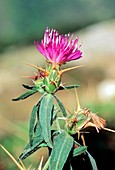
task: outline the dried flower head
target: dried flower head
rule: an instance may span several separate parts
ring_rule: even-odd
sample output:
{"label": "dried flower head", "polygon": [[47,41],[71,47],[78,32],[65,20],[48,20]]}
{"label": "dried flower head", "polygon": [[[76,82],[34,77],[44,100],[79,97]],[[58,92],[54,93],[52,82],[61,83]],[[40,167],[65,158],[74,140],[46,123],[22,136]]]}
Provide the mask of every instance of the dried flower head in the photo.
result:
{"label": "dried flower head", "polygon": [[78,46],[78,37],[75,38],[75,41],[72,37],[72,35],[70,38],[70,34],[60,35],[59,32],[54,29],[52,29],[46,28],[44,35],[44,37],[41,41],[41,43],[35,41],[34,43],[39,52],[46,57],[47,61],[55,65],[58,64],[60,65],[73,60],[76,60],[82,57],[82,53],[79,49],[80,46]]}

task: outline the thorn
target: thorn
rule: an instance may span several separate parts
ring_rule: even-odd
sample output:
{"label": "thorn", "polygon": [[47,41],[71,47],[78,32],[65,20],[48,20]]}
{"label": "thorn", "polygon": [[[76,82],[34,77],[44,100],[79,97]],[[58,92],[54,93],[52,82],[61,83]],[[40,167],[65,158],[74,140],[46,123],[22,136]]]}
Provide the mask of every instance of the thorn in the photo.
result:
{"label": "thorn", "polygon": [[59,120],[67,120],[67,118],[63,117],[58,117]]}
{"label": "thorn", "polygon": [[27,170],[31,170],[30,169],[32,166],[32,164],[31,164]]}
{"label": "thorn", "polygon": [[85,139],[84,140],[84,136],[85,135],[81,134],[81,138],[84,146],[86,146]]}
{"label": "thorn", "polygon": [[81,65],[77,66],[69,68],[59,71],[60,76],[61,75],[66,72],[80,67],[83,67],[85,65]]}
{"label": "thorn", "polygon": [[20,76],[23,78],[28,78],[32,79],[36,76]]}
{"label": "thorn", "polygon": [[66,110],[71,114],[73,113],[65,106]]}
{"label": "thorn", "polygon": [[64,83],[63,85],[61,82],[60,87],[64,88],[64,91],[65,89],[68,93],[70,91],[67,89],[66,88],[64,85]]}
{"label": "thorn", "polygon": [[115,133],[115,130],[114,130],[107,128],[103,128],[104,130],[109,131]]}
{"label": "thorn", "polygon": [[77,111],[76,109],[75,113],[78,113],[81,109],[79,100],[76,88],[75,87],[75,92],[77,105]]}
{"label": "thorn", "polygon": [[80,138],[80,131],[76,132],[78,133],[78,141]]}
{"label": "thorn", "polygon": [[18,158],[18,159],[20,163],[24,169],[25,170],[26,170],[26,169],[21,159]]}
{"label": "thorn", "polygon": [[29,63],[24,63],[35,68],[45,73],[46,73],[48,72],[44,69],[33,64]]}
{"label": "thorn", "polygon": [[38,170],[42,170],[43,160],[43,156],[42,156],[38,169]]}
{"label": "thorn", "polygon": [[25,167],[22,167],[11,154],[0,144],[1,147],[8,155],[10,157],[20,170],[26,170]]}

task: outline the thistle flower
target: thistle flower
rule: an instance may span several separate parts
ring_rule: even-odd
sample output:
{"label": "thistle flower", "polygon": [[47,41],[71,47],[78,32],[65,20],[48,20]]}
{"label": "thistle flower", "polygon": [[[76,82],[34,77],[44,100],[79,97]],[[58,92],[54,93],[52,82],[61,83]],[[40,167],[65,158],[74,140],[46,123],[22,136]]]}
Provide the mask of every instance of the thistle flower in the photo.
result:
{"label": "thistle flower", "polygon": [[79,49],[80,46],[78,46],[78,37],[75,38],[75,41],[72,37],[72,35],[70,38],[70,34],[60,35],[59,32],[54,29],[52,29],[46,28],[46,30],[44,34],[44,38],[41,41],[41,43],[36,41],[33,43],[37,46],[36,47],[41,54],[45,56],[48,62],[53,64],[56,65],[56,64],[61,65],[66,63],[67,62],[74,60],[76,60],[82,57],[82,53]]}

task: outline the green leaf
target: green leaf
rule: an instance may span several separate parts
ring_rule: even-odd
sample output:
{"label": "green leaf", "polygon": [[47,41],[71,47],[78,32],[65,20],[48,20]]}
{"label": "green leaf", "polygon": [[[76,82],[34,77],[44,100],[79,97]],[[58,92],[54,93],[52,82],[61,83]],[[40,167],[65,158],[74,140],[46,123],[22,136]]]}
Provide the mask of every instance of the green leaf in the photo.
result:
{"label": "green leaf", "polygon": [[58,98],[58,97],[54,95],[55,98],[62,112],[64,117],[67,117],[67,114],[65,109],[62,103]]}
{"label": "green leaf", "polygon": [[33,145],[35,145],[42,142],[40,141],[43,141],[42,130],[39,122],[37,122],[37,126],[36,127],[34,136]]}
{"label": "green leaf", "polygon": [[32,154],[41,147],[48,146],[45,144],[44,146],[41,142],[41,144],[37,143],[39,144],[35,143],[37,144],[30,147],[30,143],[28,143],[25,148],[23,153],[19,156],[19,159],[24,160],[25,159]]}
{"label": "green leaf", "polygon": [[24,159],[31,155],[33,153],[39,148],[44,146],[48,146],[43,142],[42,132],[41,134],[41,128],[39,122],[38,122],[36,127],[35,136],[34,135],[32,146],[31,146],[29,142],[24,149],[23,153],[19,156],[19,159],[23,160]]}
{"label": "green leaf", "polygon": [[62,133],[58,135],[54,142],[53,148],[51,154],[49,169],[50,170],[62,170],[65,163],[71,150],[73,146],[73,139],[67,132],[63,131]]}
{"label": "green leaf", "polygon": [[53,103],[53,98],[52,94],[48,94],[44,96],[41,102],[39,110],[39,119],[42,130],[42,134],[46,143],[48,144],[48,146],[52,148],[51,133],[51,128],[50,130],[51,126],[52,115]]}
{"label": "green leaf", "polygon": [[38,106],[34,106],[31,113],[30,120],[29,133],[29,138],[31,147],[32,146],[33,138],[34,129],[36,117],[36,113],[38,109]]}
{"label": "green leaf", "polygon": [[35,86],[30,86],[26,84],[22,84],[23,87],[27,89],[33,89],[34,87]]}
{"label": "green leaf", "polygon": [[24,93],[20,96],[18,98],[12,99],[12,101],[16,101],[25,99],[37,92],[36,90],[30,90]]}
{"label": "green leaf", "polygon": [[58,106],[56,105],[53,106],[51,121],[51,125],[56,118],[58,111],[59,113]]}
{"label": "green leaf", "polygon": [[75,148],[73,151],[73,157],[80,155],[85,152],[87,151],[87,146],[80,146],[82,147]]}
{"label": "green leaf", "polygon": [[91,156],[91,155],[87,150],[88,157],[89,157],[92,168],[92,170],[98,170],[95,159]]}
{"label": "green leaf", "polygon": [[73,85],[64,86],[60,86],[58,90],[62,90],[67,89],[77,88],[81,86],[77,84],[73,84]]}

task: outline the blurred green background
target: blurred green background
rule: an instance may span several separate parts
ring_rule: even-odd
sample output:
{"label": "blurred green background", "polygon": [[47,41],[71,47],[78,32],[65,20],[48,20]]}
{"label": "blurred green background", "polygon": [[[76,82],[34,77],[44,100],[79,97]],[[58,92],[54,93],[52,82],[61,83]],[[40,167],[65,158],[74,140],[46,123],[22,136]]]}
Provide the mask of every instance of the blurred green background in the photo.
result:
{"label": "blurred green background", "polygon": [[[34,75],[35,69],[23,64],[26,62],[45,67],[45,58],[40,55],[33,44],[34,40],[40,40],[43,36],[46,27],[57,29],[60,33],[65,34],[69,32],[79,36],[79,44],[82,44],[81,50],[83,51],[83,58],[78,61],[74,61],[63,66],[63,68],[73,66],[77,64],[84,64],[85,66],[76,70],[74,70],[65,74],[62,79],[65,84],[77,83],[81,85],[78,91],[81,107],[87,107],[107,120],[107,127],[110,128],[115,129],[115,115],[114,117],[115,109],[115,50],[114,46],[115,42],[115,1],[113,0],[61,0],[5,0],[1,0],[0,3],[0,143],[16,158],[17,158],[28,141],[28,132],[29,118],[32,107],[37,101],[41,94],[36,94],[29,99],[19,102],[12,102],[12,98],[16,97],[25,91],[20,84],[27,83],[31,84],[32,82],[26,78],[22,78],[23,75]],[[111,169],[112,163],[112,159],[115,158],[115,137],[114,133],[108,132],[104,132],[100,135],[96,135],[95,144],[94,155],[97,159],[99,170],[107,169]],[[69,92],[65,91],[57,94],[63,102],[63,103],[69,107],[72,112],[77,108],[74,89]],[[15,165],[2,149],[0,149],[0,170],[10,170],[17,169]],[[39,159],[38,153],[34,153],[31,157],[24,161],[26,167],[33,166],[29,169],[37,168]],[[40,155],[47,153],[47,150],[40,150]],[[104,154],[98,158],[100,152]],[[92,147],[88,149],[92,151]]]}

